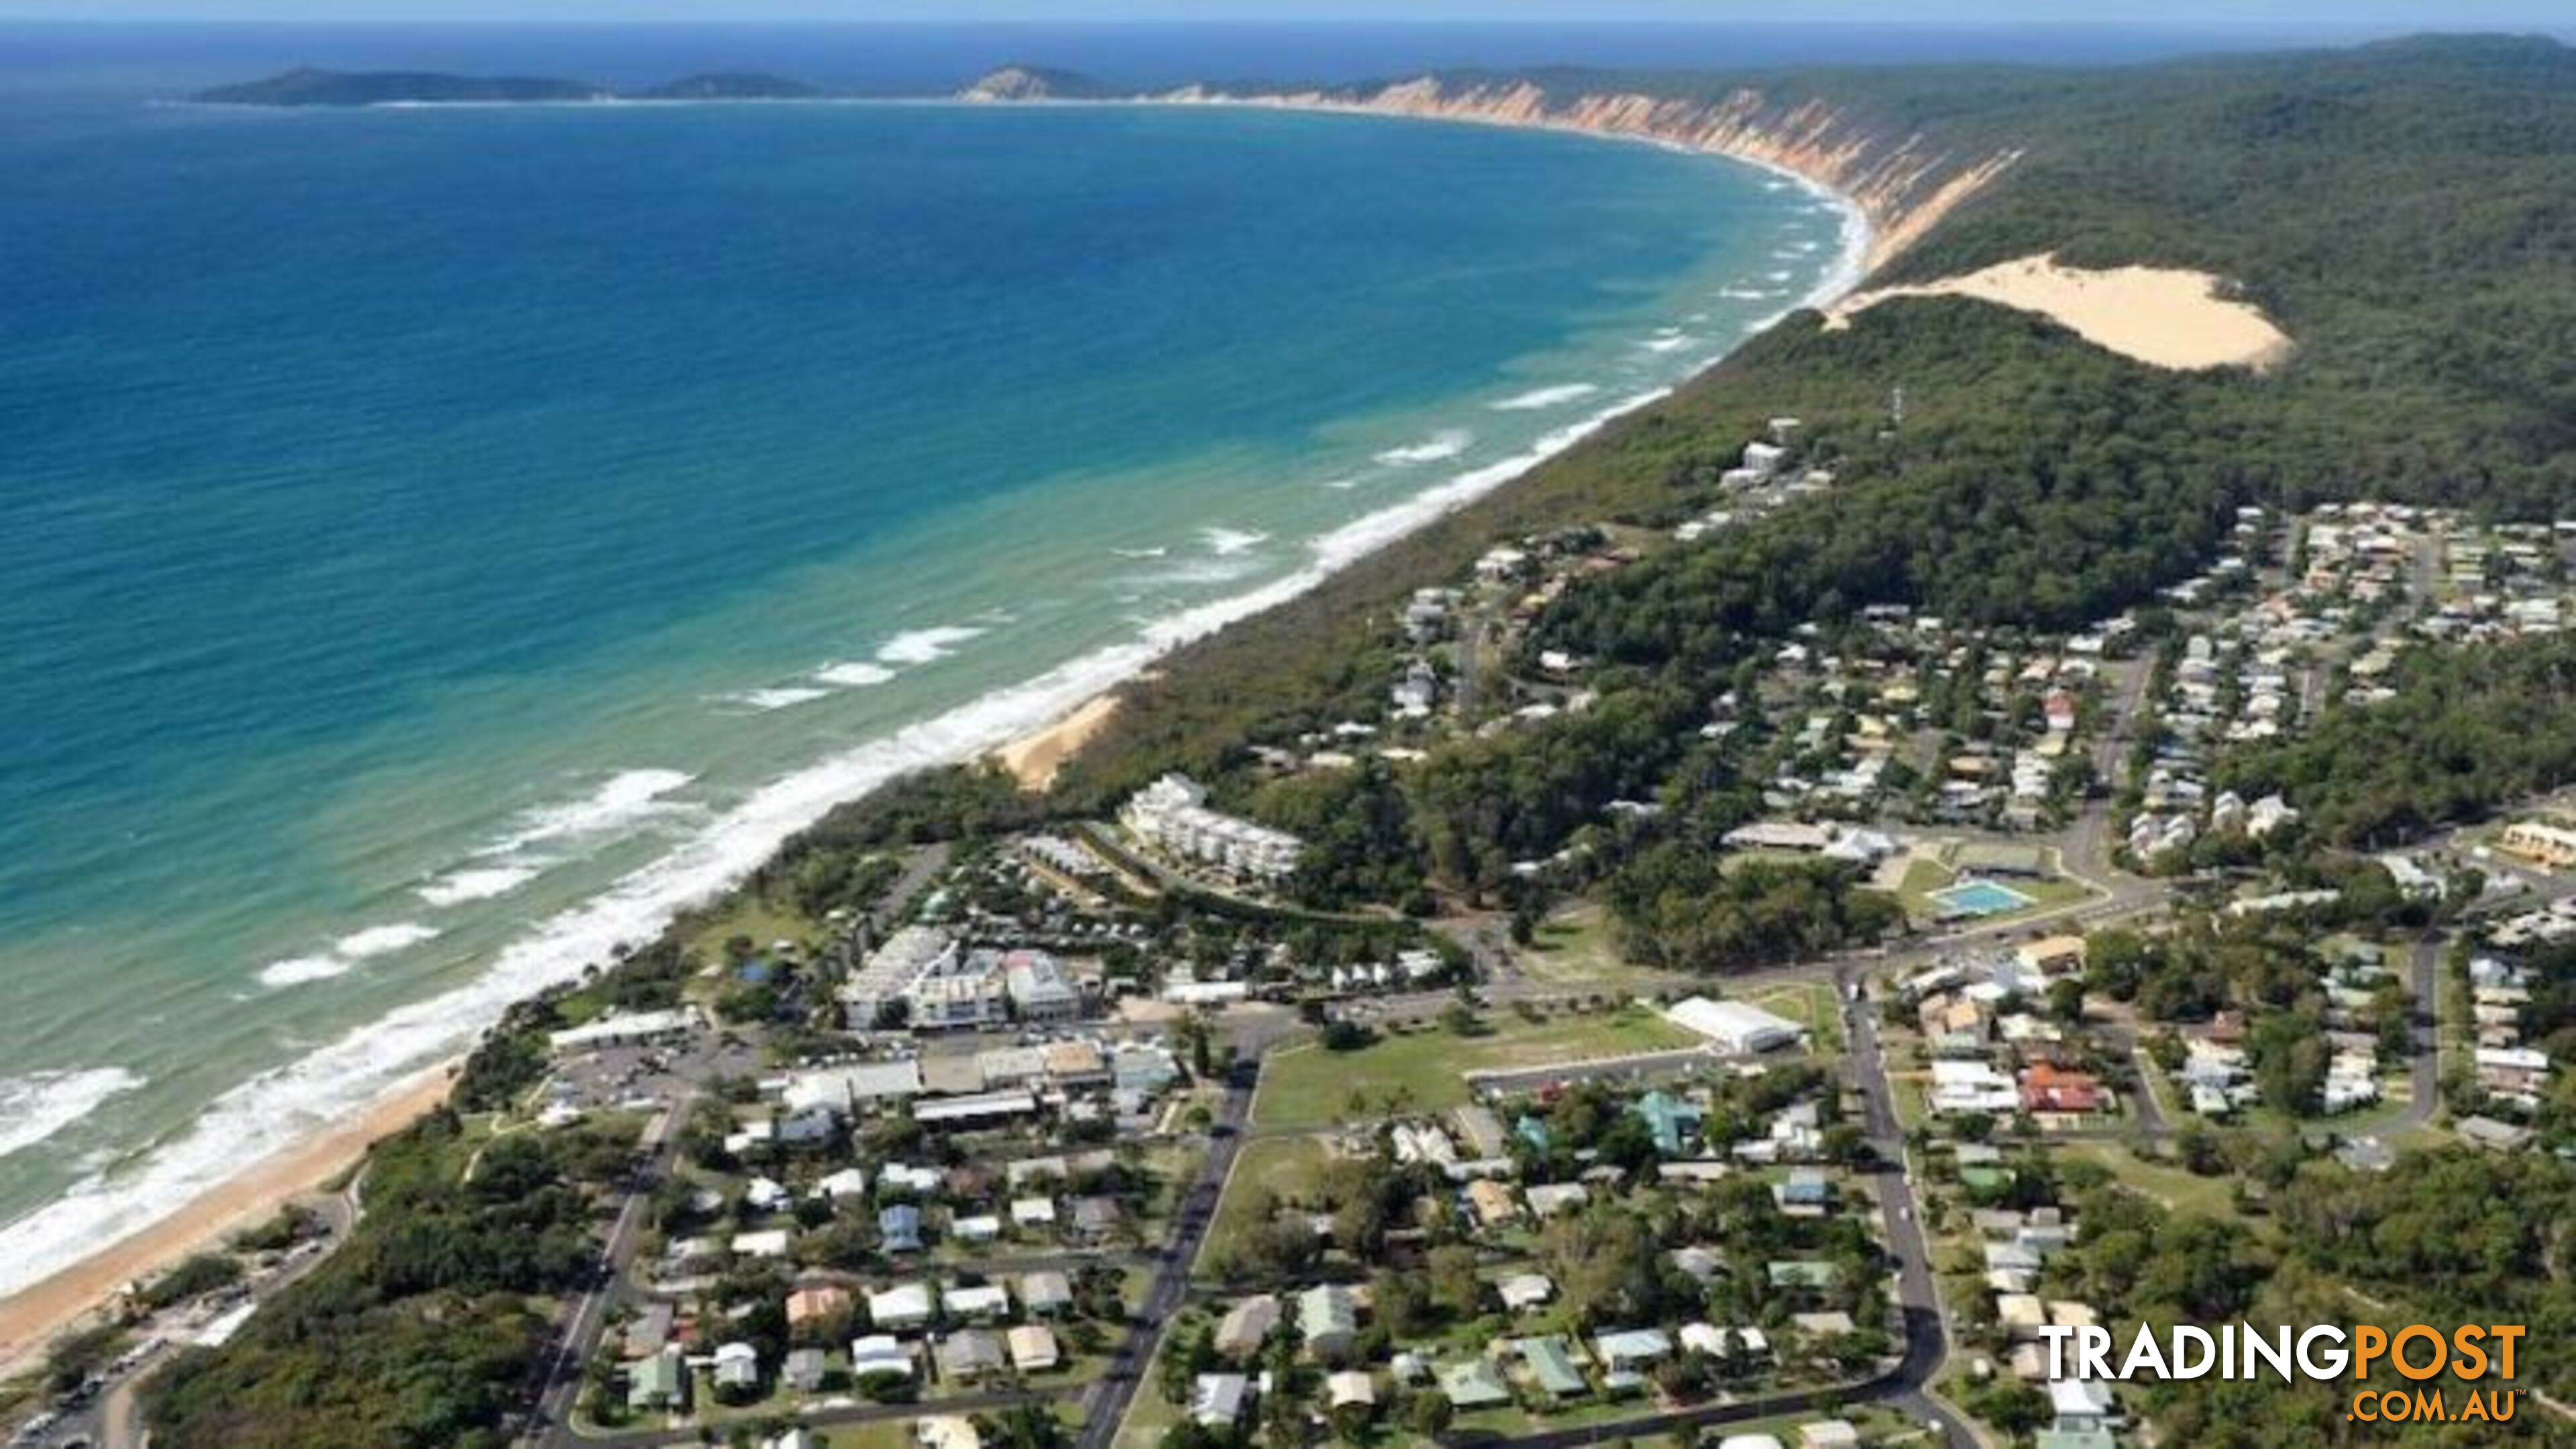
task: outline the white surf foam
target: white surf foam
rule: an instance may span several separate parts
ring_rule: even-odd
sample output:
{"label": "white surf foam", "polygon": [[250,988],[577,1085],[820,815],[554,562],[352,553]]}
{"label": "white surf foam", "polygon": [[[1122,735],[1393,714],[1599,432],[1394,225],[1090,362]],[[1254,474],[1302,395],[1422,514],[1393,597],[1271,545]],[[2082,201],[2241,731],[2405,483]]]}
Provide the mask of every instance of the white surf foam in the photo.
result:
{"label": "white surf foam", "polygon": [[89,1115],[106,1101],[144,1085],[142,1078],[123,1068],[109,1067],[72,1070],[37,1071],[20,1077],[0,1079],[0,1158],[40,1143]]}
{"label": "white surf foam", "polygon": [[879,648],[875,657],[879,662],[890,665],[916,665],[930,663],[949,656],[958,646],[979,636],[984,632],[982,628],[958,625],[933,627],[899,633]]}
{"label": "white surf foam", "polygon": [[727,697],[732,701],[762,712],[779,710],[829,697],[831,690],[812,686],[775,686],[749,690]]}
{"label": "white surf foam", "polygon": [[354,962],[395,953],[437,938],[440,933],[437,929],[417,923],[404,922],[364,929],[344,937],[334,944],[333,954]]}
{"label": "white surf foam", "polygon": [[256,974],[261,986],[278,989],[332,979],[345,975],[362,962],[402,951],[438,938],[440,930],[416,922],[401,922],[361,929],[337,940],[328,951],[315,955],[288,958],[269,963]]}
{"label": "white surf foam", "polygon": [[1232,529],[1221,527],[1208,527],[1199,531],[1211,552],[1220,557],[1229,557],[1243,554],[1267,541],[1270,537],[1268,533]]}
{"label": "white surf foam", "polygon": [[1132,560],[1158,559],[1167,556],[1169,551],[1167,547],[1158,546],[1138,548],[1115,548],[1111,550],[1114,556]]}
{"label": "white surf foam", "polygon": [[1571,383],[1536,388],[1489,404],[1492,410],[1511,412],[1544,410],[1593,395],[1599,391],[1598,385],[1589,383]]}
{"label": "white surf foam", "polygon": [[[751,796],[659,860],[621,879],[594,900],[546,921],[506,949],[472,982],[400,1009],[222,1095],[186,1131],[139,1162],[87,1178],[59,1200],[0,1228],[0,1295],[14,1292],[175,1213],[246,1166],[386,1097],[410,1077],[461,1050],[511,1003],[549,985],[574,979],[620,944],[646,940],[678,910],[721,892],[835,805],[911,769],[965,758],[1030,733],[1181,645],[1310,590],[1333,572],[1502,485],[1624,415],[1670,394],[1658,386],[1549,433],[1520,455],[1464,473],[1314,539],[1308,565],[1256,588],[1153,620],[1131,642],[1096,650],[1029,680],[789,775]],[[1774,169],[1773,191],[1800,185],[1842,216],[1841,246],[1836,263],[1809,294],[1804,305],[1822,305],[1858,285],[1870,236],[1858,208],[1828,190]]]}
{"label": "white surf foam", "polygon": [[1356,488],[1364,480],[1356,475],[1345,475],[1326,480],[1320,486],[1326,489],[1336,491],[1349,491]]}
{"label": "white surf foam", "polygon": [[12,1293],[170,1216],[248,1166],[380,1101],[415,1075],[462,1050],[511,1003],[607,959],[615,946],[647,940],[677,911],[723,891],[832,808],[908,771],[969,757],[1040,728],[1182,644],[1302,594],[1348,563],[1479,497],[1621,415],[1669,393],[1657,388],[1551,432],[1523,454],[1465,473],[1314,539],[1307,564],[1259,587],[1162,616],[1129,641],[1093,651],[1030,679],[795,772],[755,792],[653,863],[618,880],[595,899],[543,922],[501,952],[474,981],[404,1007],[222,1095],[188,1128],[143,1159],[89,1178],[44,1207],[0,1228],[0,1294]]}
{"label": "white surf foam", "polygon": [[532,811],[510,830],[479,853],[486,857],[505,855],[540,844],[601,834],[628,827],[668,809],[663,797],[691,783],[695,776],[678,770],[646,768],[621,771],[607,779],[591,794],[579,801]]}
{"label": "white surf foam", "polygon": [[1408,466],[1442,461],[1462,455],[1473,442],[1473,434],[1463,429],[1443,430],[1423,442],[1390,449],[1376,454],[1376,461],[1387,466]]}
{"label": "white surf foam", "polygon": [[1659,334],[1652,338],[1641,341],[1638,345],[1642,350],[1659,354],[1676,352],[1694,345],[1700,340],[1685,333],[1675,331]]}
{"label": "white surf foam", "polygon": [[533,864],[505,864],[463,868],[440,877],[418,888],[414,893],[429,906],[442,908],[494,898],[507,894],[541,875],[544,867]]}
{"label": "white surf foam", "polygon": [[337,956],[327,955],[287,958],[266,965],[257,974],[257,980],[264,987],[279,989],[337,978],[348,973],[355,963]]}
{"label": "white surf foam", "polygon": [[813,677],[821,683],[841,688],[866,687],[882,684],[895,678],[895,671],[880,664],[862,661],[851,661],[833,664],[817,671]]}

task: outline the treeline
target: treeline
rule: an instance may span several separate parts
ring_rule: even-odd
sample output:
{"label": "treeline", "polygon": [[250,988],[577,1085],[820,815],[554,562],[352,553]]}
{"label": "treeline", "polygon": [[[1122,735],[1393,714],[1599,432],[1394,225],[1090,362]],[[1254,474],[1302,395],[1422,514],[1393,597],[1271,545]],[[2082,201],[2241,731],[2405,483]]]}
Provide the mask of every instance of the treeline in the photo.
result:
{"label": "treeline", "polygon": [[2399,844],[2432,829],[2481,819],[2503,804],[2576,781],[2576,729],[2567,724],[2576,705],[2576,640],[2551,636],[2471,650],[2418,648],[2406,652],[2386,680],[2394,698],[2332,707],[2299,738],[2234,755],[2221,771],[2221,781],[2248,798],[2280,792],[2303,812],[2302,827],[2309,837],[2339,847],[2368,848]]}
{"label": "treeline", "polygon": [[[556,1296],[584,1281],[597,1254],[591,1188],[621,1178],[629,1164],[628,1145],[581,1129],[491,1138],[476,1156],[455,1113],[443,1109],[371,1151],[364,1183],[366,1213],[348,1242],[304,1278],[279,1293],[222,1349],[186,1351],[148,1385],[145,1409],[154,1441],[172,1445],[279,1446],[380,1445],[395,1449],[504,1445],[508,1418],[524,1397]],[[474,1175],[458,1180],[470,1158]]]}

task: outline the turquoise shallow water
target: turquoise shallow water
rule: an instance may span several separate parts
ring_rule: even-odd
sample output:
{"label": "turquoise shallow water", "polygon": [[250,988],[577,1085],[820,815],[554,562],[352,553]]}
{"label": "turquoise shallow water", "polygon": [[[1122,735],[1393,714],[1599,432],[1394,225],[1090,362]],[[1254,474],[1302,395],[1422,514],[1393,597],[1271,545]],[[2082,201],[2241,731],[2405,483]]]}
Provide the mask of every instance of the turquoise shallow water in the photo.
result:
{"label": "turquoise shallow water", "polygon": [[1817,285],[1837,260],[1841,216],[1807,193],[1744,167],[1640,147],[1474,128],[1214,110],[833,105],[264,112],[87,105],[0,135],[0,937],[0,1291],[19,1284],[454,1050],[506,1000],[646,933],[675,902],[717,887],[837,796],[1026,730],[1185,636],[1286,593],[1711,358]]}

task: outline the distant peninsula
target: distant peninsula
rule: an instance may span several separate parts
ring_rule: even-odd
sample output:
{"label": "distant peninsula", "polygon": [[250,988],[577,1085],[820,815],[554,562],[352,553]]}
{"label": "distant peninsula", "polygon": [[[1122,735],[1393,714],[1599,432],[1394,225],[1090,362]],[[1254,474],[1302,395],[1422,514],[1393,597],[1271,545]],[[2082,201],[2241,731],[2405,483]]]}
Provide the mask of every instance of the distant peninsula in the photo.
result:
{"label": "distant peninsula", "polygon": [[823,93],[811,85],[767,74],[730,72],[693,75],[659,85],[627,91],[583,81],[548,77],[480,77],[431,72],[393,71],[348,72],[301,67],[268,78],[204,90],[191,98],[198,103],[282,107],[354,107],[389,105],[604,102],[608,101],[767,100],[816,98]]}

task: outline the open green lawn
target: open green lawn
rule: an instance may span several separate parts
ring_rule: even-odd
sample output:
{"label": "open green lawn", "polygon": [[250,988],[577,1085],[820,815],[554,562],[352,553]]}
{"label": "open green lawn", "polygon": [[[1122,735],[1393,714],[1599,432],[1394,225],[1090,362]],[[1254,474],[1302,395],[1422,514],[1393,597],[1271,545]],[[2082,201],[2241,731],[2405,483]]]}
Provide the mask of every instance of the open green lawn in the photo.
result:
{"label": "open green lawn", "polygon": [[1555,914],[1539,926],[1533,944],[1519,952],[1519,965],[1528,976],[1566,989],[1634,990],[1657,981],[1653,972],[1624,961],[1617,947],[1607,909],[1588,901]]}
{"label": "open green lawn", "polygon": [[1818,1053],[1830,1055],[1840,1051],[1843,1043],[1842,1019],[1833,985],[1823,982],[1807,982],[1774,987],[1747,995],[1742,999],[1748,1004],[1804,1024],[1809,1029],[1811,1049]]}
{"label": "open green lawn", "polygon": [[1218,1261],[1235,1252],[1245,1235],[1259,1225],[1247,1209],[1255,1198],[1292,1197],[1314,1189],[1331,1157],[1322,1139],[1309,1136],[1260,1138],[1246,1143],[1236,1159],[1217,1212],[1200,1250],[1200,1262]]}
{"label": "open green lawn", "polygon": [[1946,888],[1956,880],[1955,873],[1935,860],[1918,856],[1909,861],[1897,890],[1899,902],[1909,918],[1922,919],[1937,914],[1938,906],[1929,898],[1932,892]]}
{"label": "open green lawn", "polygon": [[1367,1096],[1371,1110],[1381,1110],[1390,1098],[1401,1097],[1408,1110],[1434,1112],[1465,1104],[1470,1096],[1463,1074],[1472,1071],[1519,1069],[1695,1046],[1700,1039],[1644,1008],[1626,1007],[1609,1013],[1553,1017],[1532,1023],[1506,1011],[1489,1016],[1483,1035],[1459,1036],[1437,1027],[1404,1034],[1387,1033],[1369,1047],[1341,1053],[1310,1044],[1274,1053],[1265,1069],[1253,1115],[1255,1125],[1266,1128],[1328,1128],[1348,1120],[1354,1092]]}
{"label": "open green lawn", "polygon": [[2170,1164],[2140,1160],[2123,1145],[2109,1142],[2076,1142],[2060,1144],[2054,1149],[2070,1157],[2090,1160],[2109,1170],[2121,1183],[2158,1200],[2172,1211],[2227,1219],[2235,1215],[2230,1177],[2200,1177]]}
{"label": "open green lawn", "polygon": [[791,910],[771,905],[745,892],[736,894],[691,937],[688,950],[706,962],[723,961],[726,941],[738,935],[751,940],[755,954],[765,954],[776,940],[789,940],[810,951],[822,937],[818,924]]}

